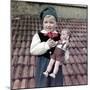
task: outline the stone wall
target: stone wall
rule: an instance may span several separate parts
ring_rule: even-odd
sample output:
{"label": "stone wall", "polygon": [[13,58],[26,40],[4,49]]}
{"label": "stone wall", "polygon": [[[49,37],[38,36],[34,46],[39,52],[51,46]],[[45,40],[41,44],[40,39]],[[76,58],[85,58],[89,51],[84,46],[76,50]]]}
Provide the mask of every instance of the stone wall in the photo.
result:
{"label": "stone wall", "polygon": [[56,10],[59,17],[66,18],[76,18],[83,19],[87,19],[87,15],[89,15],[87,13],[88,9],[87,11],[87,6],[80,6],[78,5],[74,6],[76,5],[72,5],[66,4],[68,5],[62,4],[49,4],[43,3],[45,4],[41,3],[35,3],[31,2],[17,1],[12,1],[11,4],[11,14],[14,15],[20,15],[24,14],[27,15],[25,14],[35,15],[39,15],[40,11],[44,8],[48,6],[53,6]]}

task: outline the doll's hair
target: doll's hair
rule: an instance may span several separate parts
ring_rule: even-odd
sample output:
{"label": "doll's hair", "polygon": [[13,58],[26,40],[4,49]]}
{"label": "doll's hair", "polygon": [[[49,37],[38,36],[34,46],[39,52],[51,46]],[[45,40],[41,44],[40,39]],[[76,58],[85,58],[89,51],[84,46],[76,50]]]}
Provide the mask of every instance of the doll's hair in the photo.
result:
{"label": "doll's hair", "polygon": [[55,18],[57,22],[57,15],[56,10],[52,7],[48,6],[50,7],[48,7],[41,11],[40,16],[40,17],[42,21],[46,15],[51,15],[55,17]]}
{"label": "doll's hair", "polygon": [[66,31],[69,37],[70,40],[71,36],[71,32],[70,29],[66,28],[64,28],[64,30],[63,28],[61,32],[64,31]]}

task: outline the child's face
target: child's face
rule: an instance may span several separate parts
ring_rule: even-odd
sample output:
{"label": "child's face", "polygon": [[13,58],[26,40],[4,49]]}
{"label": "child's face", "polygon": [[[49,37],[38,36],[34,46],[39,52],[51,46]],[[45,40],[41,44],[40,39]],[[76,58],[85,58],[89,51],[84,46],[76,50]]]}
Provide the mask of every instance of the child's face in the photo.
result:
{"label": "child's face", "polygon": [[43,23],[43,29],[47,31],[54,31],[56,27],[56,20],[54,16],[50,15],[46,15],[44,18]]}
{"label": "child's face", "polygon": [[69,38],[68,32],[67,31],[63,31],[62,29],[61,36],[61,40],[68,40]]}

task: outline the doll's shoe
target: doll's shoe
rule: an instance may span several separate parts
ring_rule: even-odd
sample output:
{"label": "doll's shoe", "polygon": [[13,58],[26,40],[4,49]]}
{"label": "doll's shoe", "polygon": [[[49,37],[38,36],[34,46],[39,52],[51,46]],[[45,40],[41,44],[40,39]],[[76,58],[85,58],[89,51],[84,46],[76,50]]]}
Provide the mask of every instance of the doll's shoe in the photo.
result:
{"label": "doll's shoe", "polygon": [[47,77],[48,77],[48,72],[46,71],[42,73]]}
{"label": "doll's shoe", "polygon": [[54,73],[52,73],[48,76],[52,76],[50,77],[55,78],[56,77]]}

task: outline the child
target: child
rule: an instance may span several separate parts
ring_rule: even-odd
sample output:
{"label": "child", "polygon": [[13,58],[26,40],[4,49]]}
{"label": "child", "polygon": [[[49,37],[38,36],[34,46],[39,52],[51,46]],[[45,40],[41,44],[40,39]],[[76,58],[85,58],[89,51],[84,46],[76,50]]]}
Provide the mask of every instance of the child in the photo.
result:
{"label": "child", "polygon": [[36,33],[33,37],[31,44],[30,51],[32,55],[37,55],[36,65],[36,69],[35,80],[36,86],[37,88],[44,87],[49,87],[62,86],[63,84],[63,79],[62,66],[59,67],[59,70],[57,74],[55,79],[51,78],[53,77],[48,77],[46,78],[43,74],[43,73],[46,69],[48,65],[50,58],[50,56],[53,52],[57,43],[55,42],[58,41],[60,38],[60,34],[57,32],[56,28],[57,24],[57,17],[56,10],[52,7],[48,7],[43,10],[42,11],[40,15],[41,19],[43,23],[43,30],[40,30],[42,31]]}
{"label": "child", "polygon": [[61,32],[61,38],[60,36],[61,40],[59,40],[57,45],[55,49],[53,55],[52,53],[51,58],[48,66],[47,69],[43,74],[47,77],[51,70],[55,62],[55,64],[54,69],[52,73],[49,75],[54,78],[55,78],[56,75],[59,69],[59,66],[62,65],[64,58],[65,51],[68,49],[69,42],[70,32],[68,29],[63,29]]}

